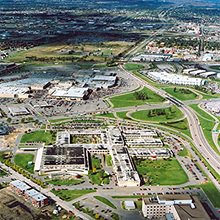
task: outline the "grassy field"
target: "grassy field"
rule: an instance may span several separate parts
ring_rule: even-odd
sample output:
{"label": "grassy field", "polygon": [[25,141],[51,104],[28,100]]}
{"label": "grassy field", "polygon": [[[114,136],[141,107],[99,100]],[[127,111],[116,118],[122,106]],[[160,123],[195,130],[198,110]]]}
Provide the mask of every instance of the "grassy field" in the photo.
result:
{"label": "grassy field", "polygon": [[96,114],[95,116],[101,117],[114,118],[115,118],[113,113],[104,113],[102,114]]}
{"label": "grassy field", "polygon": [[79,184],[83,182],[83,179],[53,179],[46,182],[53,185],[64,185],[66,186],[75,185]]}
{"label": "grassy field", "polygon": [[34,173],[34,164],[28,165],[28,162],[33,162],[34,156],[33,154],[16,154],[14,160],[15,164],[31,173]]}
{"label": "grassy field", "polygon": [[168,88],[163,88],[166,92],[178,99],[183,101],[188,100],[194,100],[198,98],[198,95],[191,91],[191,90],[183,88],[167,87]]}
{"label": "grassy field", "polygon": [[178,152],[178,155],[182,157],[186,157],[189,156],[189,153],[187,149],[185,147],[184,149]]}
{"label": "grassy field", "polygon": [[200,108],[199,107],[198,105],[194,104],[190,105],[190,107],[196,112],[199,119],[200,123],[201,126],[206,139],[211,147],[215,150],[215,152],[219,154],[219,152],[212,138],[212,131],[215,124],[215,122],[214,118]]}
{"label": "grassy field", "polygon": [[128,93],[123,95],[115,96],[111,98],[110,97],[110,102],[111,102],[114,108],[126,107],[130,106],[134,106],[143,105],[147,103],[159,103],[164,101],[164,99],[160,96],[156,94],[152,91],[145,87],[143,89],[134,91],[135,92]]}
{"label": "grassy field", "polygon": [[106,162],[107,166],[112,166],[112,159],[111,155],[107,155],[106,158]]}
{"label": "grassy field", "polygon": [[128,71],[139,71],[144,68],[144,65],[140,64],[128,63],[124,65],[124,68]]}
{"label": "grassy field", "polygon": [[128,111],[124,112],[118,112],[116,113],[119,118],[124,119],[130,119],[126,116],[127,112]]}
{"label": "grassy field", "polygon": [[161,125],[174,129],[177,131],[178,131],[190,137],[191,137],[191,134],[189,128],[187,119],[183,119],[183,120],[176,122],[161,123]]}
{"label": "grassy field", "polygon": [[206,194],[214,206],[217,208],[217,207],[220,208],[220,193],[213,183],[210,182],[205,184],[200,185],[200,186]]}
{"label": "grassy field", "polygon": [[46,132],[43,130],[37,130],[39,131],[30,132],[32,133],[27,133],[23,135],[20,142],[23,143],[41,142],[45,143],[46,145],[53,144],[55,143],[56,135],[56,133],[51,131],[46,131]]}
{"label": "grassy field", "polygon": [[1,169],[0,170],[0,177],[2,177],[8,174],[7,173],[7,172]]}
{"label": "grassy field", "polygon": [[69,45],[71,44],[49,44],[41,46],[34,47],[27,50],[20,51],[15,53],[7,58],[7,62],[16,62],[20,63],[30,61],[43,63],[47,61],[51,61],[56,62],[61,61],[70,61],[79,59],[83,59],[85,61],[93,61],[104,62],[112,59],[112,56],[116,56],[121,53],[128,49],[134,43],[122,41],[113,41],[111,42],[106,42],[90,44],[89,43],[85,44]]}
{"label": "grassy field", "polygon": [[182,118],[183,116],[183,114],[177,107],[173,106],[169,108],[160,109],[148,110],[143,110],[135,112],[131,114],[132,118],[139,120],[145,121],[156,122],[169,122],[178,120]]}
{"label": "grassy field", "polygon": [[55,190],[53,189],[50,191],[60,198],[65,201],[70,201],[82,196],[87,194],[90,193],[96,192],[96,190]]}
{"label": "grassy field", "polygon": [[114,209],[116,209],[116,206],[111,202],[107,199],[103,197],[99,196],[94,196],[94,198],[100,201],[110,207]]}
{"label": "grassy field", "polygon": [[135,160],[135,163],[139,174],[143,176],[146,185],[177,185],[185,183],[188,181],[188,177],[177,160],[176,159],[172,159],[170,160],[158,160],[154,161],[148,160]]}
{"label": "grassy field", "polygon": [[98,185],[105,184],[109,184],[110,180],[109,181],[109,176],[102,168],[100,159],[94,156],[91,158],[92,170],[90,170],[88,176],[91,182],[92,183]]}

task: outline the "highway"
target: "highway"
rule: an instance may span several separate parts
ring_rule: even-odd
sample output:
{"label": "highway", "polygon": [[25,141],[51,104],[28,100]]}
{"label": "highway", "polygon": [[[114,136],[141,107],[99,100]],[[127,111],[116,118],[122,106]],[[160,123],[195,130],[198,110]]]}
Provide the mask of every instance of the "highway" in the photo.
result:
{"label": "highway", "polygon": [[[190,130],[194,144],[197,149],[202,155],[214,170],[218,173],[220,173],[220,155],[216,154],[216,153],[209,144],[204,136],[202,129],[200,126],[199,121],[195,112],[189,107],[183,103],[182,104],[180,108],[180,109],[184,114],[187,118],[190,126]],[[122,65],[121,67],[120,65],[121,70],[126,72],[130,77],[139,82],[141,86],[144,86],[150,89],[156,93],[167,99],[168,98],[172,96],[170,94],[169,96],[166,92],[151,85],[142,79],[125,70]],[[220,185],[211,174],[209,176],[218,189],[220,190]]]}

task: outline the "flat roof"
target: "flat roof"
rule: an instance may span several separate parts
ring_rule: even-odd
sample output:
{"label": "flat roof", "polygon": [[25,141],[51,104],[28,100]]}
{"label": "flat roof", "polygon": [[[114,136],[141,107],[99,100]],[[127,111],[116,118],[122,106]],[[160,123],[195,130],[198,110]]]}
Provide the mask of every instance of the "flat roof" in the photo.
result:
{"label": "flat roof", "polygon": [[10,183],[10,184],[19,189],[22,191],[25,191],[31,188],[27,183],[26,185],[26,183],[19,180],[15,180],[11,182]]}
{"label": "flat roof", "polygon": [[26,194],[30,197],[36,200],[36,201],[40,201],[38,202],[45,200],[43,199],[47,199],[48,198],[36,190],[35,189],[31,189],[29,190],[28,190],[24,193]]}
{"label": "flat roof", "polygon": [[88,91],[88,88],[77,88],[71,87],[70,89],[66,90],[59,89],[55,90],[55,91],[52,95],[52,96],[63,97],[81,98],[83,98],[85,94],[86,91]]}

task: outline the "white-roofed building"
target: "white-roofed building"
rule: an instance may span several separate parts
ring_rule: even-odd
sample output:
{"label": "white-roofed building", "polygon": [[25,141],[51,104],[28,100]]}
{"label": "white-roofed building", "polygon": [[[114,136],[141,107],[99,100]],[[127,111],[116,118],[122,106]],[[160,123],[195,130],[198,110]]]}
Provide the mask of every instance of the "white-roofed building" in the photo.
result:
{"label": "white-roofed building", "polygon": [[180,85],[198,86],[201,86],[205,84],[205,80],[204,80],[200,78],[196,78],[190,77],[183,75],[173,74],[165,72],[149,72],[148,75],[150,78],[161,83],[173,84]]}
{"label": "white-roofed building", "polygon": [[28,93],[30,89],[27,87],[21,87],[7,86],[3,86],[1,83],[0,85],[0,97],[3,98],[18,98],[25,99],[29,97],[29,94]]}
{"label": "white-roofed building", "polygon": [[124,203],[125,209],[130,210],[132,210],[136,208],[135,205],[134,201],[124,201]]}
{"label": "white-roofed building", "polygon": [[14,192],[19,195],[23,195],[26,190],[31,189],[31,187],[27,184],[19,180],[15,180],[11,182],[10,183],[10,187],[12,190]]}
{"label": "white-roofed building", "polygon": [[84,99],[88,96],[89,92],[89,89],[87,88],[81,88],[71,87],[71,88],[67,90],[61,89],[59,89],[55,90],[51,96],[53,97],[60,98],[64,98],[68,100],[74,100],[79,101]]}

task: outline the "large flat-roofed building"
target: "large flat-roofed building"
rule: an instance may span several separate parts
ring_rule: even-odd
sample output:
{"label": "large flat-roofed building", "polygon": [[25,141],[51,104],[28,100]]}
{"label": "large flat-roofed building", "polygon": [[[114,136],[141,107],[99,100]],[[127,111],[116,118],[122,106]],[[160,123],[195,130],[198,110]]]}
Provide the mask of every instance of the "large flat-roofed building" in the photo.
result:
{"label": "large flat-roofed building", "polygon": [[162,148],[129,148],[128,150],[129,154],[131,157],[142,158],[150,159],[154,160],[162,158],[169,158],[173,156],[173,154],[171,150],[170,149]]}
{"label": "large flat-roofed building", "polygon": [[25,115],[29,115],[30,113],[27,108],[26,108],[22,106],[11,106],[9,107],[8,108],[8,109],[12,116],[18,116]]}
{"label": "large flat-roofed building", "polygon": [[62,144],[64,145],[53,146],[49,146],[45,147],[44,152],[45,150],[44,155],[42,159],[42,166],[41,170],[42,172],[61,171],[59,170],[67,171],[71,171],[79,173],[85,173],[85,175],[88,171],[88,153],[87,149],[81,146]]}
{"label": "large flat-roofed building", "polygon": [[25,87],[6,86],[2,85],[1,83],[0,85],[0,98],[16,98],[25,99],[29,97],[29,90],[30,92],[29,88]]}
{"label": "large flat-roofed building", "polygon": [[161,83],[173,84],[180,85],[198,86],[201,86],[205,84],[205,80],[204,80],[200,78],[195,78],[183,75],[173,74],[165,72],[148,72],[148,76],[152,79]]}
{"label": "large flat-roofed building", "polygon": [[127,149],[128,148],[116,146],[118,147],[113,147],[113,148],[110,153],[112,157],[113,167],[114,171],[115,171],[118,184],[118,186],[122,187],[127,186],[140,186],[140,178],[133,164],[127,151]]}
{"label": "large flat-roofed building", "polygon": [[64,98],[68,100],[72,100],[79,101],[87,98],[89,94],[89,89],[87,88],[79,88],[71,87],[71,88],[67,90],[61,89],[57,89],[50,95],[53,97],[60,98]]}
{"label": "large flat-roofed building", "polygon": [[117,81],[117,76],[113,76],[101,75],[95,75],[95,77],[91,79],[91,83],[88,84],[91,84],[93,87],[98,88],[102,88],[106,89],[112,87],[114,87],[116,85]]}
{"label": "large flat-roofed building", "polygon": [[198,220],[196,219],[203,220],[210,220],[210,218],[203,207],[199,200],[196,196],[182,195],[173,195],[171,196],[162,196],[159,198],[158,196],[153,198],[146,198],[142,200],[142,212],[144,217],[148,219],[160,219],[165,217],[165,219],[184,220]]}

